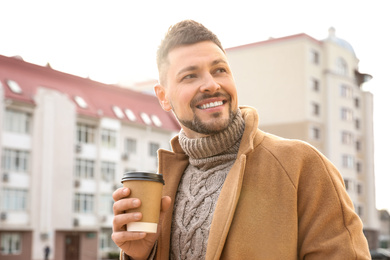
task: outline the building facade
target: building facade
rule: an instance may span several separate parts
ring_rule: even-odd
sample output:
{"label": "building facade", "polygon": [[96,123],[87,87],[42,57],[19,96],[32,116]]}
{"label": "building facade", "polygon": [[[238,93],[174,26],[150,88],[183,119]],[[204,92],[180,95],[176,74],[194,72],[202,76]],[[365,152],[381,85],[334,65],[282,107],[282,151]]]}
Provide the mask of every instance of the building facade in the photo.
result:
{"label": "building facade", "polygon": [[378,248],[379,219],[375,205],[373,118],[373,95],[362,88],[363,83],[370,79],[370,75],[360,73],[358,69],[359,61],[351,45],[346,41],[336,37],[335,30],[331,27],[328,38],[321,40],[317,40],[305,34],[299,34],[231,48],[226,50],[227,54],[235,79],[239,95],[239,103],[253,106],[258,110],[260,118],[260,128],[268,132],[287,138],[299,139],[309,143],[316,147],[332,161],[340,171],[344,179],[346,188],[354,204],[357,213],[363,221],[365,233],[371,248]]}
{"label": "building facade", "polygon": [[379,237],[380,243],[380,247],[382,248],[386,248],[390,250],[390,215],[388,211],[386,210],[379,210],[380,220],[380,224],[381,228],[380,229],[380,239]]}
{"label": "building facade", "polygon": [[160,148],[170,149],[169,141],[180,129],[172,113],[165,113],[154,96],[115,86],[107,85],[53,70],[50,66],[43,67],[28,63],[17,57],[0,56],[0,123],[1,127],[0,150],[1,161],[0,196],[0,227],[1,259],[44,259],[44,249],[48,246],[50,250],[50,259],[62,260],[69,259],[75,260],[104,259],[109,253],[119,251],[111,239],[113,214],[112,209],[112,192],[121,186],[121,177],[124,172],[136,170],[157,172],[156,150]]}

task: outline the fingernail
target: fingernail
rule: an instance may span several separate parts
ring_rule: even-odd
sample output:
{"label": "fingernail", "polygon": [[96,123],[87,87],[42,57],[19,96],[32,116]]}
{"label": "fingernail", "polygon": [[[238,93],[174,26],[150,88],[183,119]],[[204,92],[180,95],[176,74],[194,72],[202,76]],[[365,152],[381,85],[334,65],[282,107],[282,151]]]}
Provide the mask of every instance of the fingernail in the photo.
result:
{"label": "fingernail", "polygon": [[140,205],[140,200],[138,199],[134,199],[133,202],[133,206],[137,207],[138,206]]}
{"label": "fingernail", "polygon": [[137,219],[141,219],[142,216],[141,213],[134,213],[134,217]]}
{"label": "fingernail", "polygon": [[123,194],[127,194],[129,190],[128,188],[123,188],[122,192]]}

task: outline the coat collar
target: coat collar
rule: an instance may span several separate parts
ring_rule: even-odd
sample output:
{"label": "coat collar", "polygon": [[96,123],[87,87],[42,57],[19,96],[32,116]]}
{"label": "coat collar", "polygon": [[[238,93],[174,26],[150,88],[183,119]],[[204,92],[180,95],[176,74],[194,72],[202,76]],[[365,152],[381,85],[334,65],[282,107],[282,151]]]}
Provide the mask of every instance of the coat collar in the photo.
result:
{"label": "coat collar", "polygon": [[[258,116],[255,109],[250,107],[240,107],[245,123],[245,128],[236,160],[227,176],[217,202],[210,229],[206,255],[207,260],[215,259],[216,260],[220,258],[229,230],[235,211],[240,194],[245,167],[246,157],[264,138],[264,134],[257,129],[258,125]],[[171,140],[172,152],[164,150],[159,150],[159,172],[164,175],[164,179],[166,184],[163,191],[163,195],[171,196],[174,203],[178,186],[184,171],[188,165],[188,156],[185,154],[178,141],[178,135]],[[167,214],[162,224],[162,230],[158,244],[158,259],[169,259],[170,234],[173,209],[173,203]]]}

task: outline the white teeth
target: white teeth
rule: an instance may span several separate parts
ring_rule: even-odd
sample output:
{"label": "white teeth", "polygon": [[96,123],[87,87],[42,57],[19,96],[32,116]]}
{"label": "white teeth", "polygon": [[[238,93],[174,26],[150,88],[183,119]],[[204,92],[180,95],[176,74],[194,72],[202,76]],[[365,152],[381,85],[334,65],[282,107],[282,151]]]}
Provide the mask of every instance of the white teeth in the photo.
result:
{"label": "white teeth", "polygon": [[200,107],[201,109],[205,109],[218,106],[223,105],[223,102],[221,101],[215,101],[217,102],[213,102],[206,104],[205,104]]}

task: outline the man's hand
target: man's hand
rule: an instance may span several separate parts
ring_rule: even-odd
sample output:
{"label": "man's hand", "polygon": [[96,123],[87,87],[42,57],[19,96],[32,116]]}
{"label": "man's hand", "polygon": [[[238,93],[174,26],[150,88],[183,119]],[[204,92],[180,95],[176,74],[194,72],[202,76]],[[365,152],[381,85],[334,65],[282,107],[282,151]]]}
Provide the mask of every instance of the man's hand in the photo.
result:
{"label": "man's hand", "polygon": [[113,198],[115,202],[113,206],[114,217],[113,222],[113,228],[112,239],[126,254],[134,259],[146,259],[149,255],[159,235],[161,229],[160,226],[165,213],[171,205],[171,198],[167,196],[164,196],[161,201],[160,223],[159,224],[157,233],[131,232],[126,230],[126,224],[140,220],[143,215],[139,212],[125,213],[126,210],[137,208],[141,205],[141,201],[136,198],[128,198],[131,191],[127,188],[118,188],[113,194]]}

